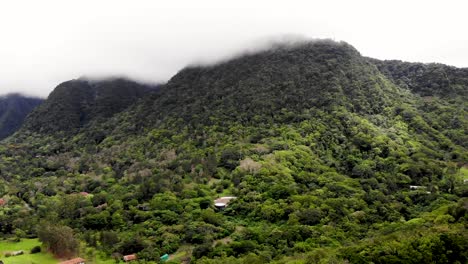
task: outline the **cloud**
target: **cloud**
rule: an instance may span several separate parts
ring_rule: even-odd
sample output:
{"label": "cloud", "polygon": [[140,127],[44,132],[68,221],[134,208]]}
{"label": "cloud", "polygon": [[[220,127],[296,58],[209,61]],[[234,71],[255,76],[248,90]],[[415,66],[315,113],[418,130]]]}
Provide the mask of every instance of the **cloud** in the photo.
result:
{"label": "cloud", "polygon": [[229,2],[212,0],[188,1],[127,1],[109,0],[93,1],[89,0],[77,1],[19,1],[0,3],[0,93],[17,92],[45,96],[60,82],[81,76],[102,77],[120,75],[147,82],[164,82],[185,66],[193,63],[204,64],[215,63],[245,51],[261,49],[274,36],[302,36],[306,38],[329,38],[346,41],[354,46],[364,55],[379,58],[429,62],[435,61],[458,66],[468,66],[468,36],[463,33],[468,22],[468,18],[464,13],[467,8],[463,1],[452,1],[448,4],[437,1],[342,1],[337,0],[325,1],[250,1],[242,0]]}

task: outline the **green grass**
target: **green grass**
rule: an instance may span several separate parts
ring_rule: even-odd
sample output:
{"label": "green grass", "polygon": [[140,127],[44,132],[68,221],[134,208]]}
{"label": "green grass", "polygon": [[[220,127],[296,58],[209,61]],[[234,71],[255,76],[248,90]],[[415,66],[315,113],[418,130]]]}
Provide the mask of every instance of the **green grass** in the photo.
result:
{"label": "green grass", "polygon": [[[6,264],[55,264],[60,262],[56,259],[51,255],[53,254],[43,252],[32,254],[29,253],[32,248],[36,246],[40,246],[42,244],[36,239],[23,239],[19,242],[11,242],[4,240],[0,240],[0,259]],[[11,251],[18,251],[23,250],[25,254],[17,256],[5,257],[5,253]]]}
{"label": "green grass", "polygon": [[463,179],[468,179],[468,167],[463,167],[461,168],[460,169],[460,175],[461,175]]}
{"label": "green grass", "polygon": [[176,262],[181,262],[182,258],[191,256],[193,249],[193,247],[188,245],[182,245],[174,254],[170,254],[169,259],[169,261]]}
{"label": "green grass", "polygon": [[[103,259],[97,258],[91,263],[96,264],[115,264],[115,260],[111,259]],[[120,262],[118,263],[125,263],[122,261]]]}
{"label": "green grass", "polygon": [[[32,248],[36,246],[40,246],[42,244],[36,239],[23,239],[19,242],[10,242],[6,240],[0,240],[0,259],[6,264],[58,264],[61,260],[54,258],[52,254],[44,252],[33,254],[29,253]],[[99,254],[92,259],[94,260],[88,260],[87,263],[94,264],[115,264],[114,260],[102,254]],[[5,252],[18,251],[23,250],[26,254],[18,256],[5,257]],[[119,263],[124,263],[123,261]]]}

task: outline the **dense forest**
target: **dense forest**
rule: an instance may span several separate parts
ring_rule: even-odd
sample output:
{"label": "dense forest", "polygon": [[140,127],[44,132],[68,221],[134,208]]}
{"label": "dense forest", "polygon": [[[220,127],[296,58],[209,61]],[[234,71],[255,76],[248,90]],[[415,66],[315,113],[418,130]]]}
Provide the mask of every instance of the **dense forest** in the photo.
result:
{"label": "dense forest", "polygon": [[[164,254],[170,254],[170,263],[468,263],[468,111],[468,70],[441,65],[378,60],[364,57],[348,43],[324,40],[278,46],[268,50],[242,56],[210,66],[193,66],[183,69],[165,84],[152,87],[122,79],[100,81],[72,80],[59,85],[44,102],[29,115],[21,129],[0,143],[0,236],[10,239],[39,237],[45,248],[60,257],[80,256],[91,259],[100,254],[118,259],[123,255],[136,253],[141,263],[159,263]],[[213,200],[225,196],[236,196],[224,209],[215,208]]]}
{"label": "dense forest", "polygon": [[39,98],[33,97],[24,96],[20,94],[8,94],[0,97],[0,139],[3,139],[11,135],[19,129],[27,115],[37,106],[44,100]]}

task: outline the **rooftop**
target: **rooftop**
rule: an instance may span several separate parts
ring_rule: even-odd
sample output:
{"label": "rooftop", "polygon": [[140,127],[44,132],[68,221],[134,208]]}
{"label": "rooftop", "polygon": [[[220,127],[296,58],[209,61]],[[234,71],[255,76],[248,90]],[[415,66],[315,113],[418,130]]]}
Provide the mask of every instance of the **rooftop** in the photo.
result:
{"label": "rooftop", "polygon": [[76,258],[68,260],[58,263],[61,264],[84,264],[85,262],[86,261],[82,258]]}
{"label": "rooftop", "polygon": [[214,205],[217,207],[223,207],[227,206],[228,203],[232,200],[237,198],[238,197],[230,196],[224,196],[226,197],[221,197],[215,200],[214,201]]}
{"label": "rooftop", "polygon": [[127,261],[125,262],[136,260],[137,258],[136,254],[132,254],[130,255],[126,255],[123,257],[124,261]]}

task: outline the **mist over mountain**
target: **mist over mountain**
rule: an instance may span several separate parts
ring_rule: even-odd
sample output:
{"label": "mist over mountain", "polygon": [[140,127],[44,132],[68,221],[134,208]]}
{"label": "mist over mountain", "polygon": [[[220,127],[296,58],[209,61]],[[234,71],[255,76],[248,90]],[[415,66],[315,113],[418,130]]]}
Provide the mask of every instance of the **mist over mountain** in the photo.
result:
{"label": "mist over mountain", "polygon": [[46,97],[58,83],[83,75],[107,76],[116,74],[130,77],[134,80],[159,83],[165,82],[184,66],[194,62],[213,62],[237,52],[254,47],[263,39],[283,35],[300,35],[306,38],[328,38],[347,41],[360,50],[364,55],[381,59],[399,59],[416,62],[437,62],[460,67],[468,67],[468,36],[463,33],[468,22],[466,14],[467,2],[460,0],[451,1],[449,5],[437,0],[394,1],[377,4],[369,0],[357,1],[334,0],[322,1],[311,1],[299,0],[292,4],[282,1],[275,2],[264,0],[251,1],[239,0],[234,3],[226,3],[213,0],[196,1],[163,1],[141,0],[136,5],[132,2],[104,0],[100,1],[83,0],[75,3],[47,0],[28,4],[26,9],[22,1],[10,1],[0,9],[0,21],[2,36],[0,94],[15,91]]}
{"label": "mist over mountain", "polygon": [[20,94],[9,94],[0,97],[0,140],[14,133],[22,125],[23,121],[29,113],[43,101],[43,99],[39,98],[24,96]]}
{"label": "mist over mountain", "polygon": [[[39,238],[49,248],[55,233],[66,234],[71,242],[53,254],[79,255],[80,243],[87,245],[86,251],[109,258],[134,253],[142,260],[156,263],[166,254],[176,263],[467,263],[468,168],[467,70],[443,65],[385,61],[365,57],[349,43],[326,40],[318,41],[279,45],[211,65],[190,66],[181,70],[166,83],[155,87],[120,79],[93,82],[81,79],[68,81],[57,86],[47,99],[29,115],[20,130],[0,143],[0,196],[6,205],[0,209],[8,212],[0,215],[0,233],[12,238],[22,234]],[[221,208],[213,202],[220,197],[236,197]]]}

